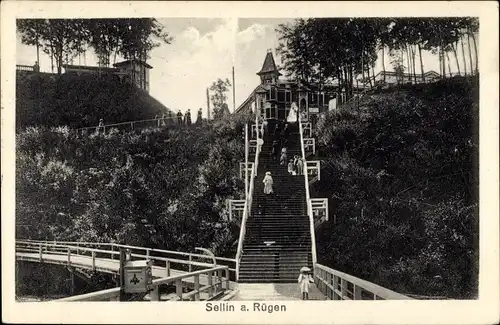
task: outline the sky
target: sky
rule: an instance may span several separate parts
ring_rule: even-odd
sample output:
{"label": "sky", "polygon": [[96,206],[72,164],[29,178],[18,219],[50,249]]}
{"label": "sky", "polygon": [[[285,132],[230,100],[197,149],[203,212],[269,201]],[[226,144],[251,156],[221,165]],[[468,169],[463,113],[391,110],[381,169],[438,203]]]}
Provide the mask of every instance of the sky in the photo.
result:
{"label": "sky", "polygon": [[[206,89],[218,78],[232,78],[232,66],[235,70],[236,108],[245,100],[261,80],[256,74],[262,66],[267,50],[272,48],[277,65],[282,63],[275,50],[278,45],[278,36],[274,29],[281,23],[293,22],[293,19],[247,18],[213,18],[157,18],[173,38],[172,43],[162,45],[151,52],[148,62],[153,68],[150,72],[150,94],[171,109],[185,111],[203,108],[203,116],[206,117]],[[18,34],[17,39],[17,64],[33,65],[36,60],[36,48],[23,45]],[[438,57],[426,51],[422,56],[425,71],[432,70],[439,71]],[[83,56],[74,60],[73,64],[97,65],[97,57],[89,51],[84,60]],[[51,65],[49,56],[41,53],[40,63],[41,71],[50,72]],[[375,67],[376,73],[382,70],[381,52]],[[392,70],[391,61],[386,52],[385,61],[386,70]],[[228,95],[228,104],[232,112],[232,90]],[[453,57],[450,57],[453,72],[457,71]],[[459,50],[460,66],[464,64]],[[419,57],[415,60],[419,68]]]}

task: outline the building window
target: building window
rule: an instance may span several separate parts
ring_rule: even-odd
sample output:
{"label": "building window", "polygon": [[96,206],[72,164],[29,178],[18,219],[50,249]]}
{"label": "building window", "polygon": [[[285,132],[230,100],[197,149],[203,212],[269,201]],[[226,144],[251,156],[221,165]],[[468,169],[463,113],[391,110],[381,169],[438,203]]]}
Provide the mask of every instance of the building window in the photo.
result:
{"label": "building window", "polygon": [[284,103],[286,99],[286,91],[282,89],[278,90],[278,102],[280,103]]}
{"label": "building window", "polygon": [[270,95],[268,96],[270,96],[270,100],[277,100],[277,91],[276,87],[271,87],[271,89],[269,91]]}

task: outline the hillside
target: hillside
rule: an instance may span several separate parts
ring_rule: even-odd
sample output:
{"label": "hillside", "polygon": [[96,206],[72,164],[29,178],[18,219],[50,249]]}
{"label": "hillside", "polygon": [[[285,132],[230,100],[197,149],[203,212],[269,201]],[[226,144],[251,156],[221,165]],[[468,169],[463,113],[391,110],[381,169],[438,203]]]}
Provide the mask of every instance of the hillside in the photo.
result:
{"label": "hillside", "polygon": [[329,222],[316,232],[319,262],[402,293],[460,298],[477,297],[478,261],[478,174],[479,123],[478,78],[455,78],[444,82],[382,91],[361,98],[359,105],[354,101],[334,112],[330,112],[319,122],[318,147],[318,158],[323,160],[320,181],[313,186],[312,197],[328,197],[331,216],[337,218],[337,223]]}
{"label": "hillside", "polygon": [[153,118],[156,114],[161,115],[167,112],[168,108],[144,91],[127,82],[121,82],[117,76],[109,75],[83,75],[79,76],[68,74],[57,75],[44,73],[17,72],[16,89],[16,128],[21,130],[28,126],[57,126],[66,125],[72,128],[98,125],[99,119],[103,118],[106,124],[135,120]]}

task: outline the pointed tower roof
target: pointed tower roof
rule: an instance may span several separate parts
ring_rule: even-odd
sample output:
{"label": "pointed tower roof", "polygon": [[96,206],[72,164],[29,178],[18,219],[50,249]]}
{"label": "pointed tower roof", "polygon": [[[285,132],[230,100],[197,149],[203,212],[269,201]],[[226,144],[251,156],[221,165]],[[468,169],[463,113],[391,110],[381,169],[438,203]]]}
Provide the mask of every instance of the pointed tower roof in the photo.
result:
{"label": "pointed tower roof", "polygon": [[267,52],[263,65],[261,69],[257,74],[260,75],[274,72],[280,75],[281,75],[278,70],[275,63],[273,55],[271,50],[269,49]]}

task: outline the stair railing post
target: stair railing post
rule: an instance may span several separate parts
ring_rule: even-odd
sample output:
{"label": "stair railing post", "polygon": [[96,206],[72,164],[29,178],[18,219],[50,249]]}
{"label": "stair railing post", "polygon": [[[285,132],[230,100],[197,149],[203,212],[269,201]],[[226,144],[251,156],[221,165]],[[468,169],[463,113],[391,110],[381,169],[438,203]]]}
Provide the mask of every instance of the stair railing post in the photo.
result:
{"label": "stair railing post", "polygon": [[39,247],[39,261],[42,262],[43,258],[42,244],[40,242]]}
{"label": "stair railing post", "polygon": [[170,275],[170,262],[168,259],[166,262],[166,276],[169,277]]}
{"label": "stair railing post", "polygon": [[244,131],[245,133],[245,199],[248,200],[248,150],[249,152],[248,144],[249,146],[248,139],[248,122],[247,124],[246,122]]}

